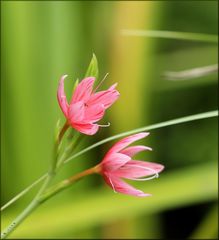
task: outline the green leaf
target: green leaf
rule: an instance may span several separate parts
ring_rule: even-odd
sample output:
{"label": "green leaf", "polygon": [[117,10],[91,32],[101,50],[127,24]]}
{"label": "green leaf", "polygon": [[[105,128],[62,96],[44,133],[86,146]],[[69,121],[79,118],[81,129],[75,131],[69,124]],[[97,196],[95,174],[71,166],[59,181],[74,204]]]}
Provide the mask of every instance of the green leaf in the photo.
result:
{"label": "green leaf", "polygon": [[98,62],[96,57],[94,53],[91,60],[91,61],[88,67],[87,71],[85,75],[85,77],[89,77],[91,76],[96,78],[97,80],[99,72],[98,67]]}

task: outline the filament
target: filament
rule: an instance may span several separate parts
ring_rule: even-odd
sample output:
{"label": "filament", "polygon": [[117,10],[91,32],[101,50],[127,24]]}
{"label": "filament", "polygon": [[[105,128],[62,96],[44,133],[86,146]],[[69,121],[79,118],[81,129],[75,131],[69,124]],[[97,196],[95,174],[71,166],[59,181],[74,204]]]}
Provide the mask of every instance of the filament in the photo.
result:
{"label": "filament", "polygon": [[115,188],[110,177],[108,176],[107,176],[113,189],[114,193],[118,193],[115,191]]}
{"label": "filament", "polygon": [[106,73],[106,75],[104,77],[97,86],[94,91],[95,92],[96,92],[98,88],[102,85],[106,78],[109,74],[110,73]]}

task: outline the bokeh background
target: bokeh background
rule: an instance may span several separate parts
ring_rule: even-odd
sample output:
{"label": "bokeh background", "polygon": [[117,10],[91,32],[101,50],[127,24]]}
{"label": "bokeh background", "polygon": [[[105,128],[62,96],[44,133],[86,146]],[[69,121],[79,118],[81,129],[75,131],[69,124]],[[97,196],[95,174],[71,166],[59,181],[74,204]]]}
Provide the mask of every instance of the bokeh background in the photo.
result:
{"label": "bokeh background", "polygon": [[[61,75],[68,74],[65,87],[69,98],[75,80],[83,78],[93,53],[97,56],[101,80],[108,71],[110,73],[103,87],[107,87],[114,82],[118,82],[118,89],[121,94],[120,100],[109,109],[102,123],[111,122],[110,128],[103,128],[96,136],[88,138],[80,147],[82,149],[90,144],[115,134],[151,124],[189,115],[217,109],[217,73],[203,77],[182,81],[171,81],[163,77],[165,71],[178,71],[215,64],[217,61],[218,43],[130,36],[122,35],[122,29],[164,30],[212,34],[217,34],[218,10],[218,1],[59,1],[1,1],[1,51],[2,55],[1,107],[2,120],[1,125],[1,206],[47,171],[52,156],[54,129],[58,118],[64,119],[57,103],[56,94],[58,82]],[[142,238],[146,239],[167,238],[177,239],[181,238],[206,239],[218,237],[217,197],[218,193],[217,136],[217,118],[212,118],[168,127],[151,131],[151,135],[141,143],[152,147],[155,151],[139,155],[140,159],[157,162],[165,165],[165,171],[161,174],[159,179],[132,184],[145,191],[152,193],[154,197],[139,199],[134,197],[116,194],[104,183],[100,176],[90,176],[47,202],[29,217],[10,237],[15,238],[95,238],[99,239],[112,238]],[[109,142],[75,159],[63,168],[56,181],[72,175],[99,162],[113,142]],[[39,187],[39,185],[2,213],[2,227],[6,226],[31,200]]]}

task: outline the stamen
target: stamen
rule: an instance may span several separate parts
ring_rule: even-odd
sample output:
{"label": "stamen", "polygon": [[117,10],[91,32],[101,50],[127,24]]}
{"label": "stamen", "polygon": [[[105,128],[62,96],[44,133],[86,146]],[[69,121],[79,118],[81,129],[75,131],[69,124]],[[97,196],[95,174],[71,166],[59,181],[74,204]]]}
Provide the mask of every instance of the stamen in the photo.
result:
{"label": "stamen", "polygon": [[141,181],[145,181],[150,180],[156,178],[160,177],[159,176],[158,172],[157,172],[153,169],[148,167],[144,167],[139,165],[133,165],[136,167],[152,171],[154,175],[150,177],[142,178],[127,178],[131,180]]}
{"label": "stamen", "polygon": [[109,121],[107,124],[103,125],[98,124],[98,126],[103,127],[109,127],[110,125]]}
{"label": "stamen", "polygon": [[110,177],[108,175],[108,178],[113,189],[114,193],[118,193],[115,191],[115,189]]}
{"label": "stamen", "polygon": [[106,73],[106,75],[104,77],[97,86],[94,91],[95,92],[96,92],[98,88],[102,85],[106,78],[109,74],[110,73]]}

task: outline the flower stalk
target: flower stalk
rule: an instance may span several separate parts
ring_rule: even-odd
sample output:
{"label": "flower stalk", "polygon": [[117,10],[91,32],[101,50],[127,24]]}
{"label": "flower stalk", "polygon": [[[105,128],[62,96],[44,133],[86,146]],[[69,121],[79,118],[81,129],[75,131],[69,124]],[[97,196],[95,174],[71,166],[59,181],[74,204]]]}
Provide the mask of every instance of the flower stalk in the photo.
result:
{"label": "flower stalk", "polygon": [[99,170],[99,165],[96,166],[75,175],[51,187],[47,190],[46,189],[53,178],[53,175],[48,175],[43,185],[38,193],[31,203],[26,207],[22,213],[11,222],[3,231],[1,235],[1,239],[4,239],[8,237],[16,228],[18,226],[36,209],[43,203],[49,199],[53,196],[65,189],[69,187],[73,184],[81,179],[86,176],[97,173],[101,170]]}
{"label": "flower stalk", "polygon": [[100,172],[100,168],[99,165],[96,165],[96,166],[86,170],[73,176],[69,178],[64,180],[61,182],[50,188],[43,194],[41,196],[39,199],[39,202],[42,203],[44,202],[53,196],[65,189],[69,187],[73,184],[80,180],[86,176],[93,174],[98,173]]}
{"label": "flower stalk", "polygon": [[47,178],[45,179],[44,183],[35,197],[29,205],[24,209],[22,213],[15,218],[3,231],[1,234],[1,239],[5,239],[6,238],[22,223],[36,208],[40,205],[39,198],[46,188],[47,188],[51,181],[54,175],[52,175],[48,174]]}
{"label": "flower stalk", "polygon": [[66,121],[64,125],[59,134],[58,139],[58,144],[60,144],[63,137],[65,133],[69,127],[68,121]]}
{"label": "flower stalk", "polygon": [[[48,173],[43,185],[42,186],[39,191],[31,202],[23,211],[20,215],[19,215],[5,228],[1,234],[1,239],[4,239],[14,231],[26,218],[27,217],[42,203],[41,198],[41,197],[44,193],[48,187],[52,180],[56,174],[56,170],[57,156],[55,156],[53,162],[52,160],[51,165],[48,171]],[[58,136],[58,138],[55,144],[56,146],[56,150],[57,150],[65,133],[69,126],[66,121]],[[49,198],[49,196],[46,197]],[[45,201],[44,199],[43,203]]]}

